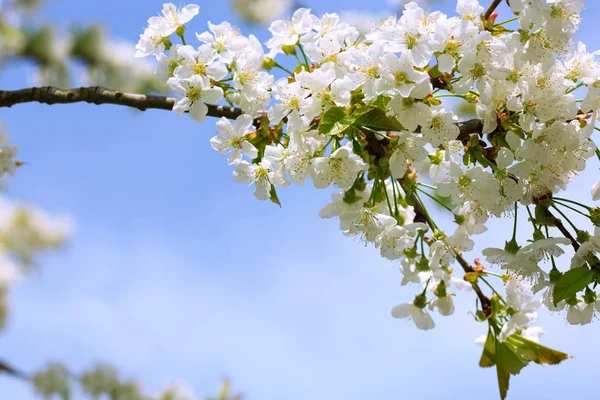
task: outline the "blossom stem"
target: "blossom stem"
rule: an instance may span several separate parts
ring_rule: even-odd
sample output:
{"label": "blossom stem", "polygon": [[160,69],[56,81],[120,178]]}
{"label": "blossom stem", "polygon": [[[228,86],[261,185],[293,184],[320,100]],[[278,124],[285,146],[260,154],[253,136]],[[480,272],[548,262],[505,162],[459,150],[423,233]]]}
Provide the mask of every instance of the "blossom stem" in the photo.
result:
{"label": "blossom stem", "polygon": [[581,82],[574,87],[567,90],[566,93],[567,94],[571,93],[581,87],[585,85],[583,84],[585,83]]}
{"label": "blossom stem", "polygon": [[518,202],[515,202],[515,204],[514,209],[515,207],[514,223],[512,239],[512,241],[516,241],[517,226],[518,216]]}
{"label": "blossom stem", "polygon": [[331,136],[328,141],[317,153],[321,155],[322,155],[327,148],[331,143],[335,137],[336,136]]}
{"label": "blossom stem", "polygon": [[394,202],[395,212],[397,216],[399,211],[398,212],[397,196],[396,187],[396,183],[395,179],[391,178],[393,193],[394,198]]}
{"label": "blossom stem", "polygon": [[502,296],[497,291],[484,277],[480,276],[479,279],[481,279],[492,291],[492,292],[496,294],[502,302],[506,305],[506,302]]}
{"label": "blossom stem", "polygon": [[302,45],[299,42],[297,45],[299,48],[301,52],[304,59],[305,65],[307,69],[307,72],[310,71],[310,64],[307,56],[304,50]]}
{"label": "blossom stem", "polygon": [[446,205],[437,199],[432,195],[423,190],[418,187],[417,186],[417,190],[424,194],[434,201],[447,210],[452,213],[452,210]]}
{"label": "blossom stem", "polygon": [[438,229],[436,224],[435,223],[432,219],[422,200],[417,192],[415,190],[414,194],[417,199],[421,205],[424,213],[425,218],[431,223],[433,229]]}
{"label": "blossom stem", "polygon": [[420,182],[418,182],[417,185],[421,186],[426,187],[433,190],[437,190],[437,187],[427,184]]}
{"label": "blossom stem", "polygon": [[297,53],[294,53],[295,56],[297,60],[300,65],[306,67],[305,63],[303,62]]}
{"label": "blossom stem", "polygon": [[514,18],[509,19],[495,24],[495,26],[498,26],[502,25],[515,21],[519,19],[518,17],[514,17]]}
{"label": "blossom stem", "polygon": [[[592,138],[588,138],[588,139],[595,147],[595,153],[599,160],[600,160],[600,150],[596,145]],[[594,129],[600,131],[600,128],[596,127],[594,127]]]}
{"label": "blossom stem", "polygon": [[486,270],[485,269],[484,274],[497,277],[500,278],[504,278],[504,275],[500,274],[497,273],[492,271]]}
{"label": "blossom stem", "polygon": [[460,94],[440,94],[442,95],[438,95],[434,98],[454,97],[463,98],[463,100],[465,96]]}
{"label": "blossom stem", "polygon": [[589,211],[591,210],[591,207],[585,205],[575,201],[568,199],[557,197],[553,197],[553,200],[559,200],[565,202],[574,204],[579,206]]}
{"label": "blossom stem", "polygon": [[578,230],[578,229],[568,217],[557,207],[553,204],[550,206],[553,207],[562,217],[566,219],[566,220],[576,233]]}
{"label": "blossom stem", "polygon": [[533,216],[529,207],[529,205],[527,205],[526,208],[529,216],[529,220],[532,224],[534,228],[534,230],[538,230],[536,223],[534,222],[535,220]]}
{"label": "blossom stem", "polygon": [[381,183],[383,183],[385,195],[388,206],[388,208],[391,214],[393,212],[393,208],[392,208],[388,193],[387,186],[385,183],[385,179],[384,181],[382,178]]}
{"label": "blossom stem", "polygon": [[287,73],[291,76],[295,75],[294,74],[294,73],[280,64],[276,62],[275,67],[279,68],[280,69]]}
{"label": "blossom stem", "polygon": [[575,208],[557,201],[554,199],[553,198],[553,203],[562,206],[571,210],[581,215],[590,219],[592,218],[588,215],[576,209]]}

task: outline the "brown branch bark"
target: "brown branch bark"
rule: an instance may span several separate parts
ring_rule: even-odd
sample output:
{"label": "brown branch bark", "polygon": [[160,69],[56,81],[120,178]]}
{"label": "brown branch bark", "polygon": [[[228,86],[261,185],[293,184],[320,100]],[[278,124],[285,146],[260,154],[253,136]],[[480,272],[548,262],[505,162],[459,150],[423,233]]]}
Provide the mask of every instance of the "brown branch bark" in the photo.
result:
{"label": "brown branch bark", "polygon": [[485,12],[484,15],[485,20],[489,19],[492,14],[502,1],[503,0],[493,0],[493,1]]}
{"label": "brown branch bark", "polygon": [[3,373],[22,380],[29,380],[29,379],[28,375],[17,369],[13,367],[7,363],[1,360],[0,361],[0,373]]}
{"label": "brown branch bark", "polygon": [[[143,111],[149,109],[172,110],[176,99],[172,97],[131,93],[99,87],[83,87],[72,89],[62,89],[54,87],[34,87],[24,89],[8,91],[0,90],[0,109],[23,103],[36,102],[49,105],[58,104],[70,104],[84,102],[98,105],[109,104],[131,107]],[[466,121],[456,123],[460,130],[458,140],[467,141],[472,133],[481,133],[483,126],[483,122],[477,118]],[[209,109],[208,116],[215,117],[225,117],[229,119],[235,119],[244,112],[239,108],[207,104]]]}
{"label": "brown branch bark", "polygon": [[[82,87],[74,89],[61,89],[54,87],[35,87],[10,91],[0,91],[0,107],[11,107],[17,104],[32,102],[37,102],[50,105],[57,104],[68,104],[84,102],[100,105],[105,103],[130,107],[143,111],[150,109],[172,110],[176,99],[171,97],[131,93],[99,87]],[[225,117],[229,119],[235,119],[243,113],[241,109],[237,108],[207,104],[208,108],[208,116],[215,117]]]}

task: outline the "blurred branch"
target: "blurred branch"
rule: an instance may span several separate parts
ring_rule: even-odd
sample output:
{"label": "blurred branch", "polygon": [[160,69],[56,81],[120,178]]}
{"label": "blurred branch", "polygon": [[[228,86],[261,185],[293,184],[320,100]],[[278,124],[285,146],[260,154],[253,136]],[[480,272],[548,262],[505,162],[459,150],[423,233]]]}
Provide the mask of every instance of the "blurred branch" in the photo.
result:
{"label": "blurred branch", "polygon": [[503,0],[493,0],[493,1],[485,12],[484,15],[485,20],[489,19],[492,14],[495,10],[500,4]]}
{"label": "blurred branch", "polygon": [[6,374],[19,379],[29,381],[30,379],[27,374],[13,367],[5,362],[1,360],[0,361],[0,373]]}

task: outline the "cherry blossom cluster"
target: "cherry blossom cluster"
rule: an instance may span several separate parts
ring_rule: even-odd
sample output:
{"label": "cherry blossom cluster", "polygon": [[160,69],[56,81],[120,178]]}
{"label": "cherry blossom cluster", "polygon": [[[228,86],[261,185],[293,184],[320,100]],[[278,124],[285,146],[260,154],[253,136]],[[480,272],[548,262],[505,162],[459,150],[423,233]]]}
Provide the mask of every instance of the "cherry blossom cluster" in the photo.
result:
{"label": "cherry blossom cluster", "polygon": [[[583,44],[572,41],[581,21],[582,0],[510,0],[513,17],[501,23],[476,0],[458,0],[455,17],[423,10],[416,2],[406,4],[401,14],[374,22],[366,36],[334,14],[313,15],[309,9],[299,8],[290,19],[273,21],[269,29],[271,36],[263,46],[253,35],[246,37],[228,23],[208,24],[209,30],[197,35],[199,46],[185,44],[185,25],[198,11],[197,5],[178,9],[166,3],[161,17],[152,17],[137,46],[139,56],[152,55],[158,59],[157,79],[181,95],[172,110],[202,123],[209,110],[206,104],[224,101],[242,111],[234,122],[222,117],[210,143],[219,153],[227,154],[236,182],[253,185],[256,198],[280,203],[276,190],[292,184],[303,185],[309,179],[318,190],[333,186],[339,190],[319,214],[325,218],[338,217],[343,234],[376,246],[383,257],[399,264],[404,283],[421,286],[413,302],[393,307],[392,316],[411,319],[419,329],[433,329],[432,309],[445,316],[454,313],[453,290],[473,290],[478,298],[477,320],[488,322],[491,332],[484,346],[524,346],[522,340],[536,342],[543,330],[531,326],[541,306],[556,311],[566,309],[566,319],[573,324],[588,324],[600,309],[593,287],[600,281],[600,209],[559,196],[592,159],[600,159],[593,137],[600,100],[600,62]],[[486,231],[486,223],[495,218],[513,218],[515,227],[502,247],[483,250],[484,260],[466,261],[465,254],[474,248],[474,237]],[[474,107],[478,120],[462,121],[451,109],[457,99]],[[437,223],[425,205],[436,204],[450,217]],[[589,222],[587,229],[575,226],[567,215],[583,215]],[[600,181],[592,187],[592,201],[600,200]],[[498,277],[504,296],[488,280]],[[171,34],[179,35],[183,44],[173,44]]]}

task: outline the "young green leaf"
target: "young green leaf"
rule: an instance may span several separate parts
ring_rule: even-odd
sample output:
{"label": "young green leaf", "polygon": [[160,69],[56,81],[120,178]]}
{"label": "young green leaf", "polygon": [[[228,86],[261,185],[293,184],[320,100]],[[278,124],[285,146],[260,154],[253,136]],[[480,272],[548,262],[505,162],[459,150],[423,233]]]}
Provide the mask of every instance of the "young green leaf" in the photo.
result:
{"label": "young green leaf", "polygon": [[402,131],[403,129],[402,125],[398,121],[393,118],[387,116],[383,110],[377,109],[372,109],[372,110],[361,116],[357,119],[357,125],[363,126],[377,130]]}
{"label": "young green leaf", "polygon": [[352,125],[355,121],[354,117],[347,116],[343,108],[339,107],[332,107],[326,112],[325,112],[321,121],[319,124],[319,133],[324,134],[335,135],[341,133]]}
{"label": "young green leaf", "polygon": [[279,199],[278,198],[275,187],[274,185],[271,185],[270,194],[270,200],[274,203],[280,206],[280,208],[282,207]]}
{"label": "young green leaf", "polygon": [[593,276],[593,272],[588,267],[584,266],[582,267],[574,268],[563,274],[556,283],[553,290],[553,301],[555,305],[561,301],[575,295],[586,287],[591,283]]}

